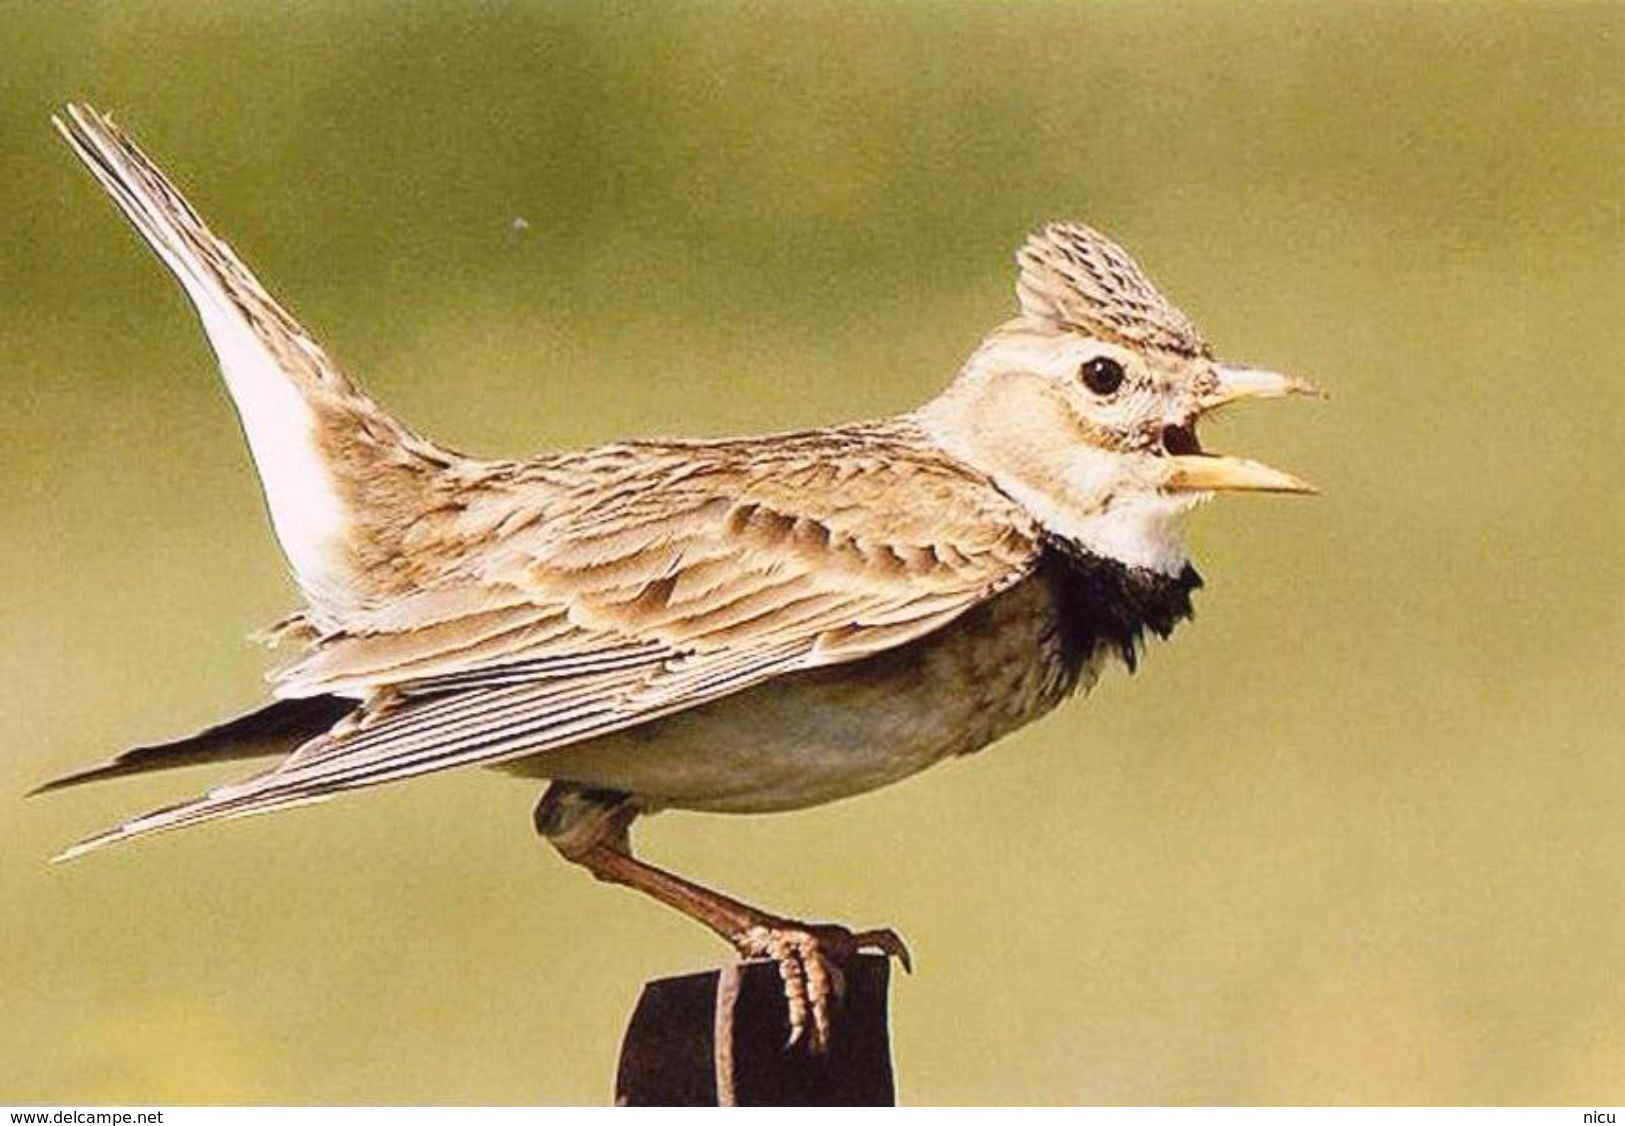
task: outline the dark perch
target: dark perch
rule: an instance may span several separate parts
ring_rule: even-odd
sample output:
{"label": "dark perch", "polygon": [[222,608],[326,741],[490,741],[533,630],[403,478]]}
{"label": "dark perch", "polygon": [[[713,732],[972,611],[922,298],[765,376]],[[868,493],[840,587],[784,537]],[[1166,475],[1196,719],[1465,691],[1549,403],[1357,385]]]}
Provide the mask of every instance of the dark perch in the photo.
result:
{"label": "dark perch", "polygon": [[739,962],[719,970],[647,982],[626,1031],[616,1081],[616,1104],[632,1106],[780,1106],[894,1106],[895,1090],[890,1054],[888,1008],[889,958],[863,954],[846,965],[846,994],[835,1015],[829,1051],[814,1056],[803,1046],[785,1048],[789,1030],[782,982],[777,967],[770,961]]}

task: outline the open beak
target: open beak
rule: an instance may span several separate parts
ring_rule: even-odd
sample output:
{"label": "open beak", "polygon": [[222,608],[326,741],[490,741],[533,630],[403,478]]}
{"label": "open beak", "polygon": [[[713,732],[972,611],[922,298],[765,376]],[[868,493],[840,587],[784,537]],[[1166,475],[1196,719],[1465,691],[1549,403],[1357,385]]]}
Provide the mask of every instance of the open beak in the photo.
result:
{"label": "open beak", "polygon": [[1297,395],[1325,398],[1325,393],[1313,384],[1296,376],[1247,366],[1219,364],[1213,367],[1216,383],[1198,399],[1198,410],[1204,414],[1231,403],[1246,399],[1275,398]]}
{"label": "open beak", "polygon": [[[1166,428],[1163,441],[1168,469],[1162,487],[1170,491],[1255,491],[1314,494],[1318,488],[1292,475],[1249,459],[1205,453],[1196,442],[1193,419],[1190,425]],[[1304,395],[1324,397],[1324,393],[1309,382],[1294,376],[1246,366],[1214,365],[1215,383],[1197,399],[1198,416],[1240,400]]]}

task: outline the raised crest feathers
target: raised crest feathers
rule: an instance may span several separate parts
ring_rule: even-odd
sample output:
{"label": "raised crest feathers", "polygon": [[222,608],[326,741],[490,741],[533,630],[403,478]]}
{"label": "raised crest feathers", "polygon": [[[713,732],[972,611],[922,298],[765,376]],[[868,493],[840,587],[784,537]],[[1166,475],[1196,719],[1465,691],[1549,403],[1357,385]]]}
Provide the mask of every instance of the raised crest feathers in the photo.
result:
{"label": "raised crest feathers", "polygon": [[1211,350],[1191,321],[1157,290],[1126,251],[1099,232],[1078,222],[1050,224],[1032,235],[1017,253],[1018,275],[1017,293],[1024,314],[1062,327],[1076,329],[1135,347],[1149,348],[1188,357],[1210,356]]}

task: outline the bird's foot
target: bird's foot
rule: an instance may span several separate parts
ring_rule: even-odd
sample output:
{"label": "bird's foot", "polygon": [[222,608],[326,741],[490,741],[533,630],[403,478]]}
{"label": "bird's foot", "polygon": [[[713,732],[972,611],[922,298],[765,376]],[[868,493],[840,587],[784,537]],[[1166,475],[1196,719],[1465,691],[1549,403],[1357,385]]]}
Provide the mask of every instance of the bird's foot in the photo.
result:
{"label": "bird's foot", "polygon": [[784,920],[775,920],[752,926],[733,938],[733,945],[743,958],[770,958],[777,964],[784,986],[788,1012],[789,1034],[787,1048],[804,1042],[815,1055],[828,1048],[834,1012],[845,992],[845,978],[842,965],[866,950],[897,958],[907,972],[912,972],[912,961],[907,946],[896,932],[888,928],[856,932],[834,924],[808,924]]}

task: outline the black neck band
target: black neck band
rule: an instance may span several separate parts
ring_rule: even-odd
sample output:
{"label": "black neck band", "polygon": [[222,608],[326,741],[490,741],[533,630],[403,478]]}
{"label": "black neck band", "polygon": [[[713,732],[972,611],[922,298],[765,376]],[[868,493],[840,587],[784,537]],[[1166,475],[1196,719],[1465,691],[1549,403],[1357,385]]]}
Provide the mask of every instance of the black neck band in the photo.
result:
{"label": "black neck band", "polygon": [[1062,612],[1061,625],[1065,646],[1079,660],[1087,660],[1101,644],[1116,650],[1131,671],[1137,666],[1138,646],[1146,630],[1165,639],[1179,622],[1192,616],[1191,593],[1203,585],[1201,577],[1188,563],[1177,576],[1128,565],[1090,552],[1074,542],[1056,536],[1045,540],[1043,569],[1055,583]]}

